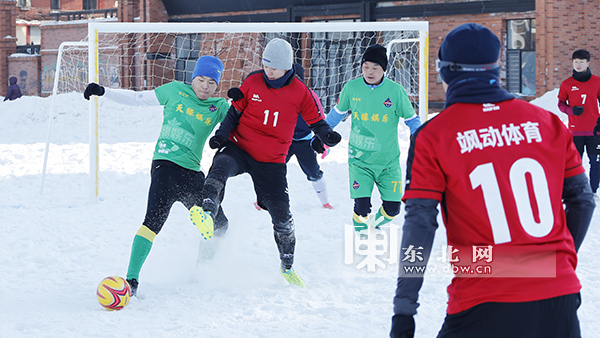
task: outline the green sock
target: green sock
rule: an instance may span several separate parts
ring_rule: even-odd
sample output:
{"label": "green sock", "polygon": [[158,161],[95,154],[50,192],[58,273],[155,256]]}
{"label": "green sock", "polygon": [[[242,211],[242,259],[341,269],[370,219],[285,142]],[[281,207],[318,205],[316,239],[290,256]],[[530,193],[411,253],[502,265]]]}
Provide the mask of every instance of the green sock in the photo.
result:
{"label": "green sock", "polygon": [[156,234],[148,228],[143,225],[142,226],[135,235],[132,246],[131,253],[127,275],[127,279],[133,279],[139,280],[139,274],[142,267],[152,247],[154,238]]}
{"label": "green sock", "polygon": [[382,206],[378,211],[372,221],[372,225],[375,227],[379,227],[386,224],[390,222],[394,219],[394,217],[387,214]]}
{"label": "green sock", "polygon": [[367,218],[363,217],[360,216],[355,213],[353,215],[353,223],[355,230],[355,231],[360,232],[361,230],[365,230],[369,227],[368,226],[366,222]]}

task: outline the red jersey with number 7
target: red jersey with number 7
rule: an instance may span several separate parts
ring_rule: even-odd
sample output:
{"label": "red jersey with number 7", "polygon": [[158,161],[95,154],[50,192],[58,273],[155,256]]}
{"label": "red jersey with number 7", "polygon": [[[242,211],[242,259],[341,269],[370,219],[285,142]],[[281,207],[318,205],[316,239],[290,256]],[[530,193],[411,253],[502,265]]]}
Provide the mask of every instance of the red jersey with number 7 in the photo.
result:
{"label": "red jersey with number 7", "polygon": [[[571,134],[556,115],[516,98],[502,102],[481,104],[469,103],[455,103],[426,123],[415,136],[408,155],[406,187],[403,200],[415,198],[440,200],[443,219],[446,228],[448,249],[445,256],[450,262],[455,276],[448,288],[449,298],[447,312],[451,315],[485,302],[522,302],[540,300],[579,292],[581,287],[575,272],[577,258],[572,237],[568,230],[562,200],[562,187],[565,178],[584,173],[580,158],[573,144]],[[435,247],[431,257],[436,257]]]}
{"label": "red jersey with number 7", "polygon": [[307,124],[311,125],[323,119],[319,112],[317,104],[308,87],[294,75],[280,89],[268,86],[263,76],[264,71],[257,71],[249,75],[240,87],[240,89],[245,97],[232,103],[238,111],[242,112],[238,125],[230,134],[230,139],[252,156],[252,158],[260,162],[285,163],[285,159],[293,138],[295,127],[300,113]]}
{"label": "red jersey with number 7", "polygon": [[582,114],[578,116],[572,115],[568,115],[568,126],[570,131],[577,133],[576,136],[581,132],[590,132],[583,135],[591,135],[594,127],[599,116],[598,102],[600,101],[600,77],[592,75],[588,81],[582,82],[578,81],[571,77],[563,81],[560,87],[558,98],[568,103],[569,107],[578,106],[582,106],[584,110]]}

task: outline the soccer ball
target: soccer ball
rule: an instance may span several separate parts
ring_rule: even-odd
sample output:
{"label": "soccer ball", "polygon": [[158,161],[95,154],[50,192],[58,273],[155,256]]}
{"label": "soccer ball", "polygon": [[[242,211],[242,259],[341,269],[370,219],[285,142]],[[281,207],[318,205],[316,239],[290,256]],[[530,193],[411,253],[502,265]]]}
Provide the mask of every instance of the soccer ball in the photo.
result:
{"label": "soccer ball", "polygon": [[124,278],[117,276],[111,276],[103,279],[98,286],[97,291],[97,299],[101,306],[110,311],[123,309],[129,302],[131,297],[131,290],[129,285]]}

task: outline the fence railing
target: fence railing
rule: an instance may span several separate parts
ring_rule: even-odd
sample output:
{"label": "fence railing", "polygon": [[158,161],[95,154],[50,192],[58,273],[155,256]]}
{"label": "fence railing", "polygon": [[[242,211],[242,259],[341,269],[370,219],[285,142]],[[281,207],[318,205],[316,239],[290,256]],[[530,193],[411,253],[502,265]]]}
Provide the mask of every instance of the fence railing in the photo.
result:
{"label": "fence railing", "polygon": [[118,17],[118,8],[110,8],[108,9],[99,9],[79,11],[65,11],[50,13],[50,16],[56,17],[56,21],[60,21],[61,17],[66,17],[66,21],[75,20],[79,20],[88,18],[90,16],[98,16],[102,15],[106,18],[111,17],[109,18]]}
{"label": "fence railing", "polygon": [[40,54],[41,45],[29,44],[25,44],[27,45],[17,45],[16,49],[16,53],[20,53],[33,55]]}

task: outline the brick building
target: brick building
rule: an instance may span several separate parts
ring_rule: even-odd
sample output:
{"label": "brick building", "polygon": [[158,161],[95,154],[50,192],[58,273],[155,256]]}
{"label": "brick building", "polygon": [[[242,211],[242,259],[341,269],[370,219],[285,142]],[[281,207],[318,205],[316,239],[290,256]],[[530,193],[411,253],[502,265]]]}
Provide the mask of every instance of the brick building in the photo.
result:
{"label": "brick building", "polygon": [[8,88],[9,83],[8,60],[9,56],[16,52],[16,27],[15,23],[16,17],[16,9],[15,5],[16,1],[10,1],[0,0],[0,16],[2,19],[0,22],[0,95],[4,95]]}
{"label": "brick building", "polygon": [[[65,12],[93,11],[100,9],[107,9],[115,7],[116,0],[16,0],[17,12],[17,17],[24,20],[33,21],[45,20],[55,18],[55,14]],[[64,17],[67,13],[63,13]]]}
{"label": "brick building", "polygon": [[114,0],[0,0],[0,15],[3,19],[0,23],[0,75],[0,93],[5,93],[8,86],[8,78],[15,75],[19,80],[19,84],[24,95],[39,95],[44,93],[47,88],[51,86],[58,47],[62,41],[77,41],[85,38],[87,34],[87,20],[93,18],[112,17],[116,20],[118,2]]}
{"label": "brick building", "polygon": [[[499,0],[483,1],[437,0],[395,1],[384,2],[343,0],[323,1],[281,1],[277,0],[263,1],[249,9],[249,3],[236,1],[202,2],[189,0],[163,1],[170,22],[216,21],[242,22],[265,21],[315,21],[347,19],[359,21],[412,20],[429,22],[429,98],[433,107],[439,106],[444,99],[439,77],[435,71],[437,52],[445,34],[452,28],[462,23],[473,22],[485,25],[499,36],[504,45],[501,55],[503,86],[513,93],[520,94],[526,98],[532,98],[558,87],[563,80],[571,75],[571,55],[574,50],[580,48],[588,49],[592,55],[592,67],[600,64],[600,20],[597,15],[600,11],[600,2],[593,0],[574,1],[570,0]],[[161,0],[146,0],[155,3],[154,11],[161,9]]]}
{"label": "brick building", "polygon": [[[473,22],[485,25],[499,36],[504,45],[501,55],[503,86],[512,92],[531,99],[557,87],[563,80],[571,75],[571,52],[579,48],[587,48],[592,54],[592,67],[600,63],[600,47],[597,43],[600,33],[600,24],[596,14],[600,12],[600,3],[595,0],[490,0],[486,1],[444,0],[388,1],[384,2],[349,0],[267,0],[251,2],[226,0],[214,2],[194,0],[123,0],[116,2],[98,0],[94,2],[98,8],[117,7],[119,21],[130,22],[299,22],[344,20],[349,21],[362,21],[413,20],[429,22],[429,97],[432,107],[439,107],[444,99],[439,77],[435,71],[435,60],[443,37],[452,28],[462,23]],[[40,82],[49,81],[59,41],[83,39],[87,33],[85,29],[86,21],[66,22],[63,14],[59,22],[41,24],[42,37]],[[17,1],[0,1],[0,10],[15,16],[34,19],[33,13],[39,16],[52,15],[40,8],[46,8],[58,1],[28,0],[23,2],[32,4],[26,14],[23,7],[14,8]],[[60,4],[62,10],[83,10],[89,1],[62,0]],[[0,60],[6,60],[10,54],[8,46],[14,42],[3,37],[0,41]],[[10,27],[0,26],[0,37],[15,36]],[[0,75],[5,87],[8,77],[4,74],[2,61],[0,65]]]}

